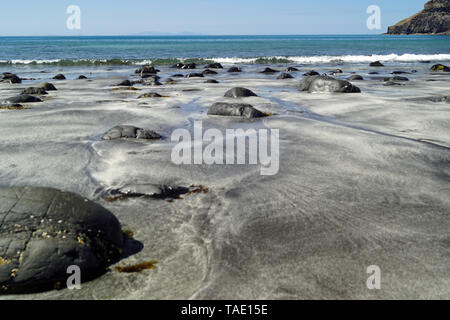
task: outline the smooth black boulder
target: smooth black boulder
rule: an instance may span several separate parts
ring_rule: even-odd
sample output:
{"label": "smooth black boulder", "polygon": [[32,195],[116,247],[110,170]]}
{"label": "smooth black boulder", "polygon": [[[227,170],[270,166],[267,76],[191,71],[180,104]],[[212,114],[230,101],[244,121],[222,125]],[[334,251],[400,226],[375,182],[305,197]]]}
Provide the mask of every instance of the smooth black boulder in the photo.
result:
{"label": "smooth black boulder", "polygon": [[353,85],[349,82],[345,80],[338,80],[328,76],[324,75],[320,76],[312,76],[304,77],[299,85],[299,91],[318,92],[343,93],[360,93],[361,91],[359,88]]}
{"label": "smooth black boulder", "polygon": [[227,72],[232,73],[242,72],[241,68],[234,66],[232,67],[230,67]]}
{"label": "smooth black boulder", "polygon": [[43,83],[40,87],[44,88],[47,91],[57,91],[57,88],[51,83],[46,82],[48,83]]}
{"label": "smooth black boulder", "polygon": [[17,96],[16,96],[5,99],[4,102],[7,104],[26,103],[42,102],[43,101],[39,98],[38,97],[26,94],[22,94]]}
{"label": "smooth black boulder", "polygon": [[266,68],[262,71],[261,72],[261,73],[266,74],[271,74],[279,72],[280,71],[272,69],[268,67]]}
{"label": "smooth black boulder", "polygon": [[279,80],[288,79],[292,79],[295,78],[291,75],[287,73],[281,73],[277,78]]}
{"label": "smooth black boulder", "polygon": [[81,80],[88,79],[86,76],[82,75],[81,75],[76,79]]}
{"label": "smooth black boulder", "polygon": [[205,68],[214,69],[223,69],[223,66],[219,63],[211,63],[207,65],[206,64]]}
{"label": "smooth black boulder", "polygon": [[57,75],[53,77],[53,79],[58,80],[64,80],[67,78],[62,74],[57,74]]}
{"label": "smooth black boulder", "polygon": [[266,115],[249,104],[231,103],[227,103],[219,102],[213,104],[209,110],[207,115],[229,116],[233,116],[247,118],[258,118],[266,116]]}
{"label": "smooth black boulder", "polygon": [[384,67],[384,66],[380,61],[377,61],[370,63],[370,67]]}
{"label": "smooth black boulder", "polygon": [[215,71],[208,69],[205,70],[201,73],[204,75],[215,75],[219,74]]}
{"label": "smooth black boulder", "polygon": [[125,138],[134,139],[148,139],[146,140],[160,139],[161,137],[159,134],[151,130],[148,130],[128,125],[120,125],[111,129],[103,135],[102,140],[113,140]]}
{"label": "smooth black boulder", "polygon": [[79,195],[50,188],[31,187],[0,188],[0,294],[31,293],[66,287],[68,276],[68,266],[76,265],[81,269],[81,281],[87,281],[104,274],[107,270],[108,266],[118,261],[122,255],[125,239],[119,222],[114,215],[103,207]]}
{"label": "smooth black boulder", "polygon": [[201,73],[190,73],[186,75],[186,78],[192,78],[199,77],[203,77],[205,76]]}
{"label": "smooth black boulder", "polygon": [[313,70],[309,71],[303,74],[303,76],[311,76],[320,75],[319,73]]}
{"label": "smooth black boulder", "polygon": [[300,70],[294,67],[289,67],[285,70],[288,72],[296,72]]}
{"label": "smooth black boulder", "polygon": [[431,71],[444,72],[450,72],[450,67],[440,64],[436,64],[431,67]]}
{"label": "smooth black boulder", "polygon": [[347,80],[352,81],[357,81],[364,80],[364,78],[360,75],[353,75],[348,78],[347,79]]}
{"label": "smooth black boulder", "polygon": [[31,87],[24,89],[21,93],[21,94],[34,95],[46,95],[48,94],[44,88],[40,87]]}
{"label": "smooth black boulder", "polygon": [[229,90],[225,93],[224,97],[233,98],[249,97],[253,96],[257,96],[254,92],[246,88],[238,87],[236,87]]}

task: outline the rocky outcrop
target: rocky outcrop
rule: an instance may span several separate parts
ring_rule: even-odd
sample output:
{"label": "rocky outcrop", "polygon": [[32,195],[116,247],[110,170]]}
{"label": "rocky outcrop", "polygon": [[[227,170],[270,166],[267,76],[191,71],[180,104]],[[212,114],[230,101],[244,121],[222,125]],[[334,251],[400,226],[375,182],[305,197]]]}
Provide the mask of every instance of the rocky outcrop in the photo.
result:
{"label": "rocky outcrop", "polygon": [[425,34],[448,35],[450,34],[450,0],[433,0],[426,3],[424,9],[418,13],[408,18],[401,21],[395,25],[388,28],[387,34]]}
{"label": "rocky outcrop", "polygon": [[23,293],[29,293],[64,287],[69,276],[67,267],[76,265],[80,268],[82,281],[90,280],[106,272],[108,266],[119,260],[122,254],[124,245],[124,238],[119,221],[113,214],[101,206],[73,193],[63,192],[55,189],[35,187],[17,187],[0,189],[0,294]]}

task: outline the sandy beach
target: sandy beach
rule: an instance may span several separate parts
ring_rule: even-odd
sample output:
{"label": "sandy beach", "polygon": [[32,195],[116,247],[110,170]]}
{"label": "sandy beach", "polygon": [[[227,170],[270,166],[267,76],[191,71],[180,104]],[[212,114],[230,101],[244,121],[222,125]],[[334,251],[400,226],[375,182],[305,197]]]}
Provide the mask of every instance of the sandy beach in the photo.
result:
{"label": "sandy beach", "polygon": [[[82,284],[82,290],[56,290],[37,294],[1,296],[1,299],[430,299],[448,299],[450,295],[450,116],[450,73],[429,71],[433,63],[385,63],[385,67],[374,68],[364,64],[318,65],[275,64],[271,65],[241,64],[242,73],[228,73],[229,63],[212,75],[201,78],[171,77],[205,71],[202,64],[194,70],[182,70],[158,65],[161,86],[134,84],[135,90],[115,85],[124,80],[139,81],[135,66],[105,67],[34,67],[34,71],[13,67],[7,70],[24,78],[35,78],[18,84],[0,83],[0,100],[19,94],[25,88],[51,81],[59,90],[49,92],[40,103],[24,103],[24,110],[0,110],[0,186],[45,186],[77,193],[102,205],[116,215],[125,230],[132,230],[133,238],[143,244],[140,251],[119,262],[118,267],[156,260],[158,268],[135,273],[121,273],[113,269],[95,280]],[[171,151],[175,144],[170,138],[173,131],[182,128],[192,131],[195,120],[201,120],[205,129],[280,129],[279,173],[262,177],[259,165],[175,165],[171,160]],[[357,73],[365,79],[350,82],[362,92],[345,94],[300,92],[297,87],[304,73],[313,69],[322,74],[338,68],[343,69],[334,78],[345,79]],[[106,200],[112,190],[123,188],[150,190],[161,185],[166,186],[202,189],[173,200],[138,197],[111,202]],[[214,102],[241,102],[249,104],[271,116],[251,120],[206,115]],[[103,134],[116,125],[130,125],[155,131],[162,136],[161,140],[102,140]],[[372,265],[378,265],[382,272],[382,290],[368,290],[366,268]],[[238,99],[224,98],[225,92],[234,87],[246,87],[259,96]],[[298,68],[292,79],[276,80],[280,72],[268,75],[260,73],[266,66],[283,72],[290,66]],[[386,87],[384,77],[393,77],[392,71],[403,71],[409,80]],[[157,92],[162,98],[137,98],[148,92]],[[69,80],[52,80],[55,73],[63,73]],[[215,79],[220,83],[204,83],[208,79]],[[88,79],[76,80],[83,73]],[[174,81],[165,83],[170,76]]]}

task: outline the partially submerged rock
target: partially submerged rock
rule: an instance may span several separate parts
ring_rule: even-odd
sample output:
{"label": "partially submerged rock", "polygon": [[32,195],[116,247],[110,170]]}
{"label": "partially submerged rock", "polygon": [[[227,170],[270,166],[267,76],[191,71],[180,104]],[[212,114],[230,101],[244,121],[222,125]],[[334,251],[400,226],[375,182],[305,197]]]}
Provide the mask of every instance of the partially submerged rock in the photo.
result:
{"label": "partially submerged rock", "polygon": [[24,89],[21,94],[34,95],[46,95],[48,94],[44,88],[40,87],[31,87]]}
{"label": "partially submerged rock", "polygon": [[124,80],[115,85],[118,86],[125,86],[129,87],[133,86],[133,83],[129,80]]}
{"label": "partially submerged rock", "polygon": [[13,84],[17,84],[22,82],[22,79],[16,75],[8,72],[4,72],[6,73],[3,73],[1,79],[0,77],[0,82],[7,82]]}
{"label": "partially submerged rock", "polygon": [[396,76],[392,77],[384,78],[384,80],[385,82],[390,81],[409,81],[409,79],[405,77],[399,76]]}
{"label": "partially submerged rock", "polygon": [[155,74],[159,72],[160,71],[156,69],[152,66],[150,65],[146,65],[139,68],[136,71],[135,69],[135,74],[141,74],[139,75],[148,74]]}
{"label": "partially submerged rock", "polygon": [[384,66],[380,61],[377,61],[370,63],[370,67],[384,67]]}
{"label": "partially submerged rock", "polygon": [[88,79],[86,76],[82,75],[80,75],[77,79],[79,80]]}
{"label": "partially submerged rock", "polygon": [[190,73],[186,75],[186,78],[192,78],[199,77],[203,77],[205,76],[201,73]]}
{"label": "partially submerged rock", "polygon": [[181,68],[182,69],[196,69],[196,64],[194,63],[189,63],[187,64],[183,64]]}
{"label": "partially submerged rock", "polygon": [[39,98],[38,97],[27,94],[22,94],[20,95],[8,98],[4,100],[4,103],[8,104],[25,103],[30,103],[41,102],[43,101]]}
{"label": "partially submerged rock", "polygon": [[257,96],[254,92],[246,88],[238,87],[236,87],[229,90],[225,93],[224,97],[233,98],[249,97],[253,96]]}
{"label": "partially submerged rock", "polygon": [[436,64],[431,67],[431,71],[442,72],[450,72],[450,67],[440,64]]}
{"label": "partially submerged rock", "polygon": [[57,74],[57,75],[53,77],[53,79],[58,80],[64,80],[67,78],[62,74]]}
{"label": "partially submerged rock", "polygon": [[294,67],[289,67],[285,70],[288,72],[296,72],[300,70]]}
{"label": "partially submerged rock", "polygon": [[262,71],[261,72],[261,73],[266,74],[271,74],[279,72],[278,70],[275,70],[271,68],[268,67],[266,68]]}
{"label": "partially submerged rock", "polygon": [[304,77],[299,85],[299,91],[318,92],[343,93],[360,93],[361,91],[359,88],[353,85],[349,82],[345,80],[338,80],[328,76],[324,75],[320,76],[312,76]]}
{"label": "partially submerged rock", "polygon": [[287,73],[281,73],[277,78],[279,80],[288,79],[292,79],[295,78],[291,75]]}
{"label": "partially submerged rock", "polygon": [[352,81],[360,81],[365,79],[360,75],[354,75],[350,76],[347,80]]}
{"label": "partially submerged rock", "polygon": [[311,76],[320,75],[319,73],[313,70],[309,71],[303,74],[303,76]]}
{"label": "partially submerged rock", "polygon": [[120,125],[111,129],[103,135],[102,140],[113,140],[125,138],[134,139],[145,139],[150,140],[157,139],[161,139],[161,136],[157,133],[151,130],[147,130],[133,126],[127,125]]}
{"label": "partially submerged rock", "polygon": [[139,96],[138,95],[138,99],[147,98],[159,98],[163,96],[155,92],[151,92],[149,93],[145,93]]}
{"label": "partially submerged rock", "polygon": [[215,62],[217,63],[211,63],[205,66],[205,68],[214,69],[223,69],[223,66],[219,63]]}
{"label": "partially submerged rock", "polygon": [[214,79],[209,79],[207,80],[203,83],[216,84],[220,82]]}
{"label": "partially submerged rock", "polygon": [[202,74],[205,75],[215,75],[219,74],[217,72],[212,70],[207,69],[203,71]]}
{"label": "partially submerged rock", "polygon": [[213,104],[209,110],[208,115],[228,116],[232,116],[248,118],[257,118],[267,116],[264,113],[256,109],[250,104],[234,103],[227,103],[219,102]]}
{"label": "partially submerged rock", "polygon": [[113,214],[101,206],[78,195],[49,188],[31,187],[0,188],[0,294],[29,293],[64,287],[69,276],[67,267],[75,265],[81,269],[81,281],[90,280],[106,272],[107,267],[119,260],[123,252],[124,238],[119,221]]}
{"label": "partially submerged rock", "polygon": [[241,68],[234,66],[232,67],[230,67],[227,72],[232,73],[242,72]]}
{"label": "partially submerged rock", "polygon": [[44,88],[47,91],[55,91],[58,89],[51,83],[46,82],[48,83],[43,83],[40,87]]}

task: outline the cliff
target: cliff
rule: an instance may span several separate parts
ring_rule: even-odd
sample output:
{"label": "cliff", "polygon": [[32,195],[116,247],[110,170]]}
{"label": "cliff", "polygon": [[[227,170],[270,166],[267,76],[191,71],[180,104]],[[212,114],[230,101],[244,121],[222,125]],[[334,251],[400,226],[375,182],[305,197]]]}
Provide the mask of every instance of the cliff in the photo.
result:
{"label": "cliff", "polygon": [[424,9],[418,13],[408,18],[401,21],[395,25],[388,28],[387,34],[422,34],[445,35],[450,35],[450,0],[433,0],[426,3]]}

